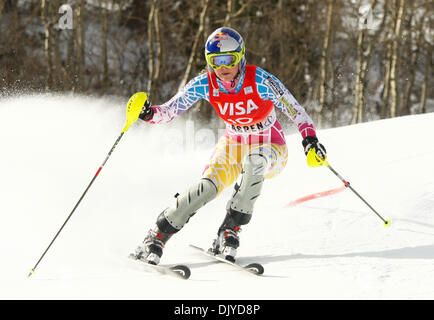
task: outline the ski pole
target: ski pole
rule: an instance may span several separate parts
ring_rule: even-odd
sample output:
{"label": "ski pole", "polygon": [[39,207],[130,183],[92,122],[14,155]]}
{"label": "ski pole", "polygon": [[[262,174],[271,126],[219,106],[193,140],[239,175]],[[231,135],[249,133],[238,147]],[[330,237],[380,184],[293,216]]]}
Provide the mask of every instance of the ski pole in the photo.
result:
{"label": "ski pole", "polygon": [[127,108],[127,120],[125,125],[121,133],[110,150],[108,154],[103,162],[96,172],[92,179],[83,193],[69,215],[50,243],[37,262],[33,268],[29,271],[28,277],[35,273],[37,267],[44,257],[54,242],[69,220],[84,197],[99,174],[107,161],[111,155],[124,134],[129,128],[133,122],[137,120],[142,108],[147,100],[147,95],[143,92],[138,92],[131,97],[128,103]]}
{"label": "ski pole", "polygon": [[317,154],[315,149],[312,149],[308,152],[307,157],[307,161],[310,166],[318,167],[322,165],[324,165],[340,179],[344,184],[344,186],[348,188],[356,194],[384,223],[385,228],[386,227],[390,226],[390,220],[387,220],[382,217],[364,198],[352,187],[348,181],[347,181],[332,167],[327,160],[327,157],[323,158],[319,157]]}
{"label": "ski pole", "polygon": [[329,161],[324,161],[324,165],[332,172],[344,183],[345,187],[349,188],[352,191],[380,218],[384,223],[385,228],[386,227],[390,226],[390,220],[387,220],[382,217],[363,197],[350,185],[350,183],[343,178],[328,162]]}

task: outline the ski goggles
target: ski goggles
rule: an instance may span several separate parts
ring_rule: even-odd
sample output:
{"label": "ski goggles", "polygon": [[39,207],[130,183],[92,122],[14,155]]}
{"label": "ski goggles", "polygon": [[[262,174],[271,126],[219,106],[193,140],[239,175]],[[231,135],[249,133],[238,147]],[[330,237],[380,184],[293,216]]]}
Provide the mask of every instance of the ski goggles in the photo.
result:
{"label": "ski goggles", "polygon": [[239,63],[242,59],[244,55],[244,49],[240,52],[233,52],[215,53],[207,54],[206,56],[206,60],[209,65],[215,70],[220,68],[224,66],[230,68],[232,68]]}

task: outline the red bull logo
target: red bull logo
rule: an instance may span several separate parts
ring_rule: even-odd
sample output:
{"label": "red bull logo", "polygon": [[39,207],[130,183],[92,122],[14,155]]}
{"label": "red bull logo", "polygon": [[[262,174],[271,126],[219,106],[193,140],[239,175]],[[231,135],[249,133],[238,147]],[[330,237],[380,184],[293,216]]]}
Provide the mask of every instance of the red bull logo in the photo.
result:
{"label": "red bull logo", "polygon": [[223,32],[218,32],[220,33],[216,33],[211,41],[212,42],[214,42],[224,40],[228,40],[229,38],[228,34]]}

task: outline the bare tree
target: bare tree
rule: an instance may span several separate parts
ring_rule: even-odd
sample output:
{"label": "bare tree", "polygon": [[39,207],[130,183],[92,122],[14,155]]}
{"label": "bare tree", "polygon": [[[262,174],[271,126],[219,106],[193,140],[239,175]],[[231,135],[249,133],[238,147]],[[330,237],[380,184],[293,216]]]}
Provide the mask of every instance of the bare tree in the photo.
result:
{"label": "bare tree", "polygon": [[402,30],[402,24],[405,6],[405,0],[394,0],[394,7],[396,11],[395,23],[394,27],[394,31],[392,43],[391,68],[390,73],[390,117],[396,117],[399,106],[400,101],[399,82],[400,45]]}
{"label": "bare tree", "polygon": [[[353,111],[352,119],[351,123],[359,123],[365,121],[366,105],[366,91],[368,86],[369,72],[372,55],[378,43],[379,37],[384,29],[387,15],[388,0],[383,1],[383,17],[380,25],[375,27],[376,31],[370,33],[370,28],[374,26],[368,26],[368,21],[369,15],[365,15],[362,22],[362,26],[366,26],[359,29],[357,43],[357,66],[355,86],[355,100]],[[372,11],[369,13],[373,15],[379,2],[378,0],[372,0],[369,9]]]}
{"label": "bare tree", "polygon": [[76,12],[75,27],[75,33],[74,38],[75,60],[74,85],[74,89],[80,91],[84,90],[84,83],[85,61],[85,27],[84,23],[85,1],[83,0],[79,0],[78,5]]}
{"label": "bare tree", "polygon": [[[148,68],[148,76],[147,91],[149,95],[154,97],[157,91],[157,87],[160,81],[161,75],[161,69],[163,57],[163,44],[162,37],[160,29],[161,28],[160,15],[160,0],[151,0],[151,5],[147,23],[148,29],[148,51],[149,55]],[[155,41],[154,38],[154,33],[155,35]]]}
{"label": "bare tree", "polygon": [[0,20],[1,20],[4,7],[6,3],[6,0],[0,0]]}
{"label": "bare tree", "polygon": [[[415,3],[410,1],[409,6],[410,14],[408,23],[407,24],[407,43],[406,45],[408,54],[407,55],[407,69],[409,74],[407,78],[408,79],[407,84],[405,91],[404,102],[399,113],[400,115],[411,114],[411,98],[415,83],[416,74],[418,70],[417,66],[420,55],[423,49],[424,35],[425,33],[423,29],[425,25],[425,21],[430,11],[426,10],[420,19],[416,22],[415,11]],[[414,21],[414,27],[412,26]],[[428,67],[429,70],[429,64]]]}
{"label": "bare tree", "polygon": [[[61,52],[61,46],[59,26],[55,27],[57,25],[53,23],[52,29],[53,27],[52,34],[53,58],[53,67],[54,85],[56,90],[65,90],[65,85],[62,61]],[[57,20],[56,14],[58,9],[60,8],[60,0],[52,0],[52,8],[53,20]]]}
{"label": "bare tree", "polygon": [[161,13],[160,7],[160,3],[161,2],[157,1],[156,6],[154,17],[154,24],[156,39],[157,47],[156,52],[156,56],[155,69],[153,77],[153,82],[154,82],[156,86],[160,85],[162,65],[163,65],[163,42],[161,30],[161,21],[160,17]]}
{"label": "bare tree", "polygon": [[322,111],[326,106],[326,102],[328,87],[327,83],[329,82],[329,70],[328,70],[330,58],[331,50],[332,26],[332,21],[334,10],[334,4],[335,0],[328,0],[327,4],[326,19],[326,28],[324,37],[322,45],[322,49],[320,65],[319,88],[319,105],[317,121],[317,126],[320,127],[321,125],[321,116]]}
{"label": "bare tree", "polygon": [[147,91],[150,96],[153,96],[153,85],[152,81],[154,76],[154,62],[153,37],[153,33],[154,17],[156,9],[156,2],[159,0],[151,0],[150,3],[151,3],[151,7],[149,12],[147,24],[148,26],[148,52],[149,56],[148,67],[148,78]]}
{"label": "bare tree", "polygon": [[102,89],[104,93],[107,89],[108,85],[108,61],[107,44],[108,22],[108,9],[103,5],[102,0],[100,0],[101,19],[102,21],[102,35],[101,39],[102,43],[101,47],[102,55],[101,54],[102,60],[103,69],[102,78]]}
{"label": "bare tree", "polygon": [[50,21],[49,10],[49,5],[46,0],[41,0],[41,18],[44,24],[44,47],[46,67],[46,77],[45,90],[49,91],[52,87],[53,82],[52,59],[51,50],[52,52],[51,43],[51,36],[52,38],[51,32],[52,22]]}
{"label": "bare tree", "polygon": [[232,25],[231,21],[231,17],[234,12],[234,1],[232,0],[227,0],[227,5],[226,14],[224,22],[224,26],[229,27],[233,26]]}
{"label": "bare tree", "polygon": [[383,85],[382,99],[381,104],[380,117],[384,119],[388,116],[389,106],[390,89],[391,65],[392,47],[391,43],[387,38],[386,43],[386,49],[385,58],[383,63],[385,68],[384,74]]}
{"label": "bare tree", "polygon": [[426,111],[427,92],[428,88],[428,84],[430,72],[432,70],[433,60],[433,53],[432,44],[427,43],[427,47],[428,46],[427,50],[425,67],[424,78],[422,83],[421,94],[421,100],[419,110],[420,113],[425,113]]}
{"label": "bare tree", "polygon": [[66,61],[65,70],[64,72],[66,84],[65,89],[68,90],[74,91],[75,88],[74,83],[74,77],[76,72],[75,69],[76,62],[75,51],[75,34],[74,30],[68,30],[68,36],[66,46]]}
{"label": "bare tree", "polygon": [[200,40],[203,33],[204,26],[205,22],[205,18],[208,10],[210,0],[203,0],[202,3],[202,9],[199,18],[199,27],[197,30],[194,40],[187,66],[183,77],[179,85],[178,90],[179,91],[180,90],[184,87],[191,76],[191,73],[195,57],[198,50]]}

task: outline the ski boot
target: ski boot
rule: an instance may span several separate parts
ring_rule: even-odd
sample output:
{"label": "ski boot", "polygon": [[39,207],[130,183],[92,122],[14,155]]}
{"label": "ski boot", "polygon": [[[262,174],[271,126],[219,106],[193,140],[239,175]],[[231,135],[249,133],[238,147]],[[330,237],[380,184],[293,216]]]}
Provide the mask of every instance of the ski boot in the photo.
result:
{"label": "ski boot", "polygon": [[219,228],[217,234],[217,238],[213,242],[212,246],[209,250],[209,252],[215,255],[222,255],[227,261],[235,262],[235,257],[237,253],[237,249],[240,244],[239,234],[241,230],[240,226],[247,224],[250,220],[252,214],[242,214],[238,212],[233,210],[229,207],[223,222]]}
{"label": "ski boot", "polygon": [[162,232],[156,227],[153,229],[149,230],[148,234],[143,241],[143,243],[136,248],[135,253],[135,258],[146,262],[155,265],[159,264],[160,260],[162,256],[165,244],[173,234],[169,234]]}
{"label": "ski boot", "polygon": [[239,226],[235,226],[232,228],[220,228],[218,232],[218,236],[213,242],[212,247],[208,250],[215,255],[221,255],[227,260],[231,262],[235,262],[235,257],[237,253],[237,249],[240,243],[239,238],[239,232],[241,232],[241,228]]}

